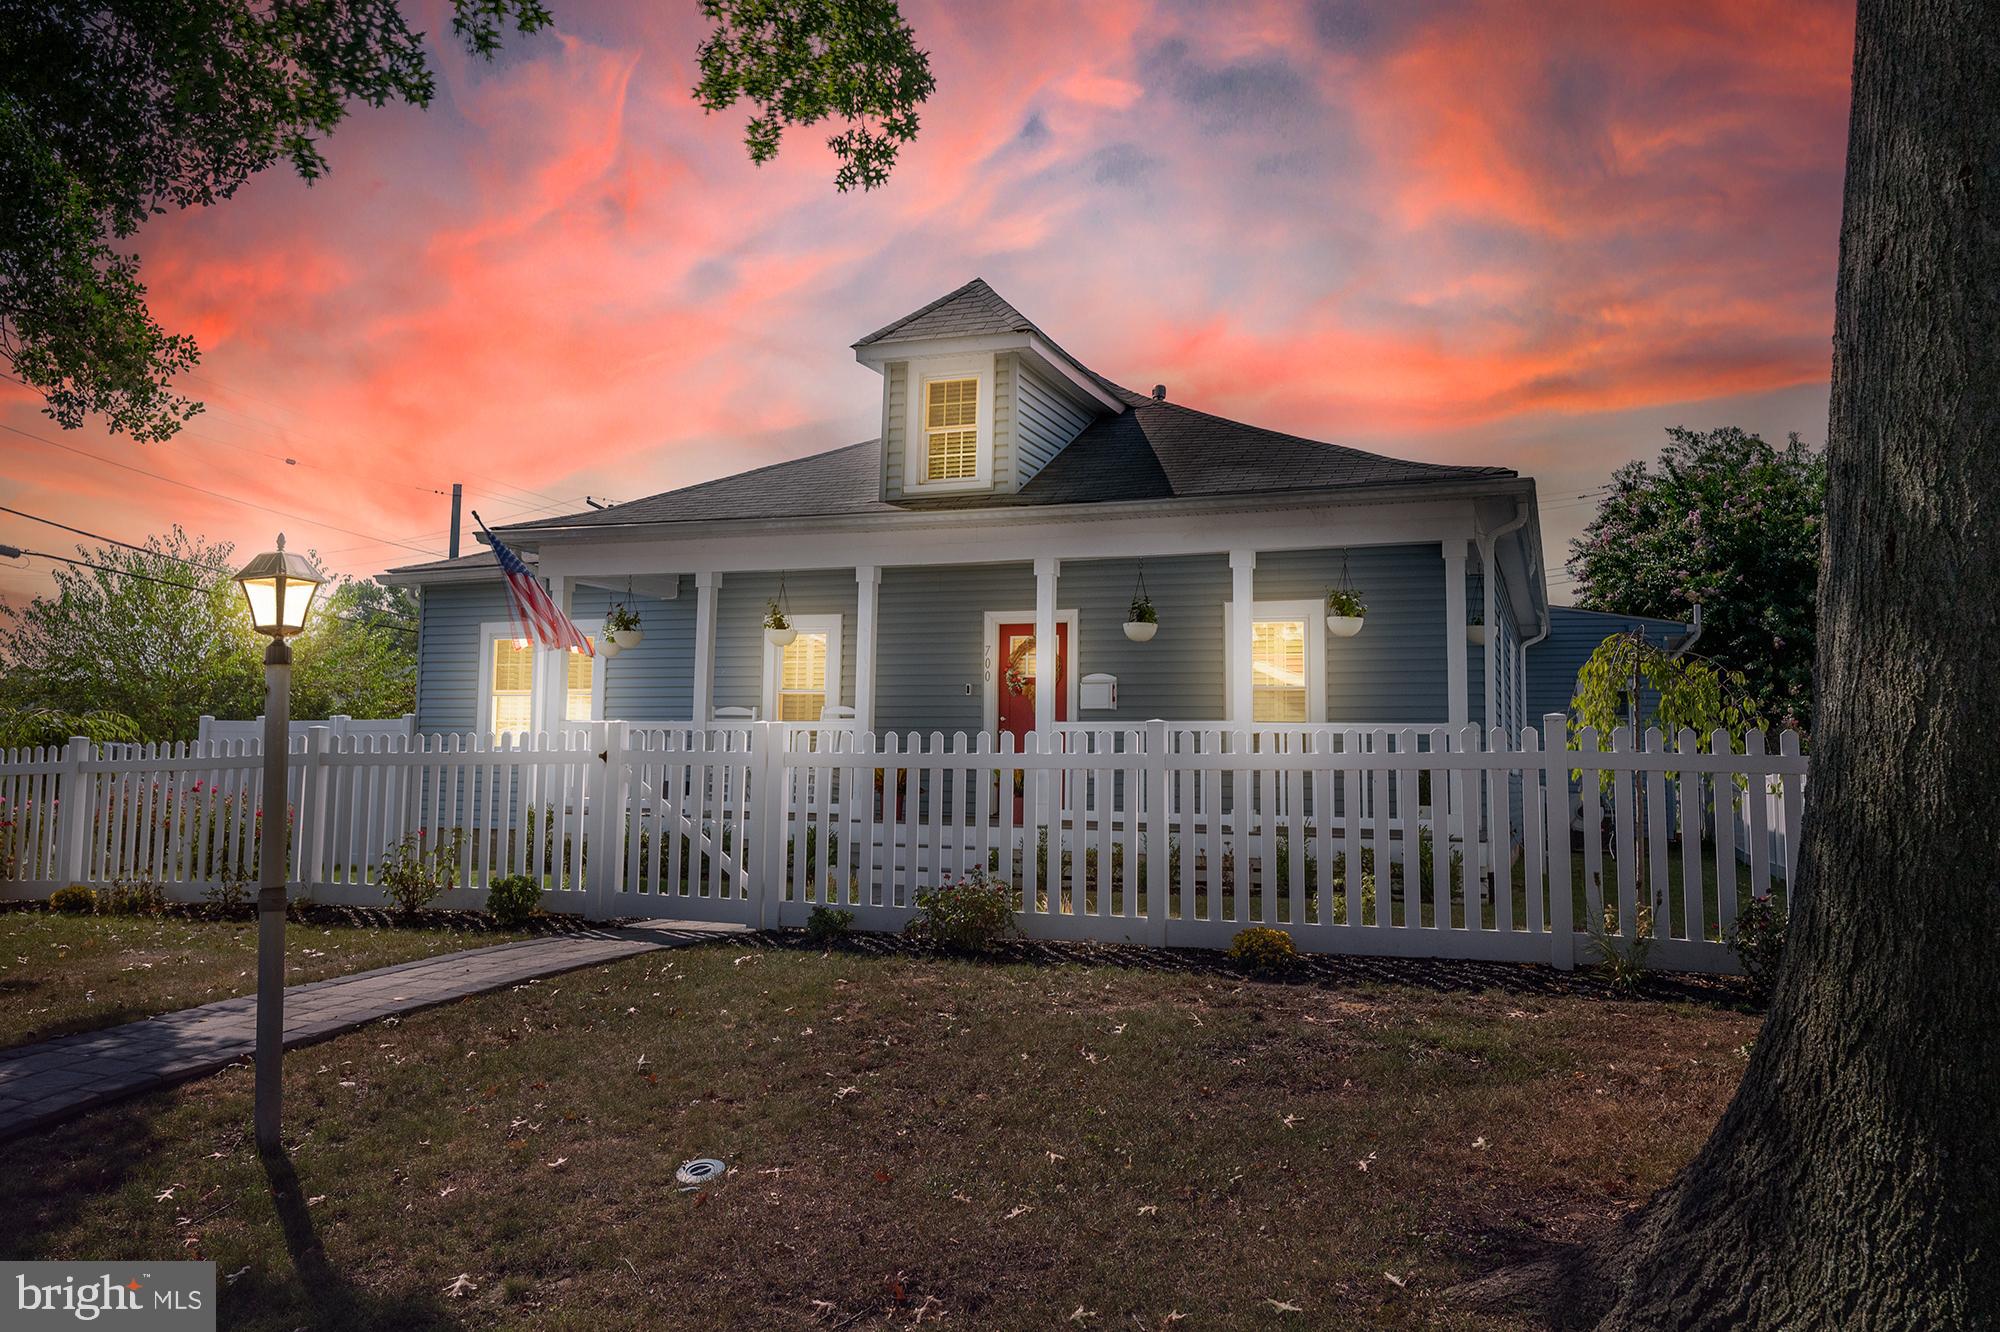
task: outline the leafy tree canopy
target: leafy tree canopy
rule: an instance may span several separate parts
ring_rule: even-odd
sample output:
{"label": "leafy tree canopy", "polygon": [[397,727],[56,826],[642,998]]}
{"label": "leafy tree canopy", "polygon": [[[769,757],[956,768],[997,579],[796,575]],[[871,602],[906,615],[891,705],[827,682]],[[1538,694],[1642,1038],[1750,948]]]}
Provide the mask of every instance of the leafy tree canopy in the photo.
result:
{"label": "leafy tree canopy", "polygon": [[[136,254],[121,246],[152,215],[227,199],[250,177],[284,161],[310,182],[329,168],[320,146],[355,102],[429,104],[436,86],[420,34],[393,0],[0,0],[0,348],[16,376],[43,395],[47,414],[69,429],[97,413],[109,428],[149,442],[170,438],[202,405],[174,391],[172,378],[199,362],[193,338],[164,329],[149,312]],[[915,108],[933,89],[929,70],[893,0],[706,0],[705,10],[719,25],[702,49],[701,104],[717,110],[744,96],[761,107],[747,137],[759,163],[775,155],[783,125],[841,118],[849,128],[833,139],[840,188],[878,186],[917,127]],[[543,0],[452,0],[452,29],[469,52],[491,58],[508,33],[532,34],[553,21]]]}
{"label": "leafy tree canopy", "polygon": [[[65,568],[56,573],[57,592],[18,608],[0,608],[0,731],[26,743],[47,743],[44,732],[84,720],[88,723],[66,732],[107,739],[192,740],[202,714],[237,719],[256,717],[263,705],[262,640],[251,627],[241,594],[233,583],[233,548],[176,529],[136,549],[80,546],[80,558],[103,568]],[[322,593],[306,632],[294,641],[293,715],[399,716],[414,708],[414,606],[408,593],[342,579]]]}
{"label": "leafy tree canopy", "polygon": [[[1748,693],[1746,675],[1689,652],[1676,656],[1671,649],[1632,632],[1607,636],[1580,669],[1570,717],[1570,748],[1581,749],[1581,731],[1595,727],[1599,750],[1609,749],[1613,730],[1631,724],[1637,737],[1656,725],[1670,744],[1682,729],[1694,731],[1703,749],[1709,749],[1715,732],[1726,732],[1733,752],[1744,753],[1746,732],[1765,725]],[[1612,774],[1600,773],[1601,783],[1609,790]]]}
{"label": "leafy tree canopy", "polygon": [[1703,608],[1702,654],[1719,664],[1724,681],[1739,673],[1753,711],[1807,728],[1811,723],[1815,606],[1826,477],[1824,456],[1792,436],[1782,449],[1732,426],[1701,432],[1675,427],[1655,465],[1638,460],[1617,470],[1593,520],[1573,544],[1568,566],[1576,580],[1576,601],[1583,608],[1684,620],[1698,602]]}

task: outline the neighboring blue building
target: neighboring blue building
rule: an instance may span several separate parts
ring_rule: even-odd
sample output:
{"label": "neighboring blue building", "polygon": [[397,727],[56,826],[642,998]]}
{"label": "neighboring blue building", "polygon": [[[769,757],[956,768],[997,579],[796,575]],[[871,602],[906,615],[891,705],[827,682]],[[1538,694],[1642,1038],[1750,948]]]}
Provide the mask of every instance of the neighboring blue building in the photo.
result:
{"label": "neighboring blue building", "polygon": [[[1693,627],[1690,623],[1651,617],[1626,615],[1561,606],[1551,606],[1548,636],[1530,646],[1527,653],[1527,703],[1530,717],[1538,718],[1548,713],[1569,712],[1579,670],[1602,642],[1614,634],[1643,631],[1653,643],[1671,647],[1683,646]],[[1651,690],[1642,690],[1641,709],[1650,709],[1656,697]]]}
{"label": "neighboring blue building", "polygon": [[[1508,469],[1403,461],[1260,429],[1119,386],[1086,367],[978,279],[853,344],[856,361],[881,379],[877,438],[605,509],[499,527],[586,631],[595,635],[614,601],[641,615],[641,640],[593,658],[517,645],[490,555],[401,568],[384,578],[422,591],[418,725],[425,731],[513,732],[597,718],[682,722],[747,717],[850,723],[867,729],[1022,733],[1067,724],[1140,725],[1149,718],[1240,723],[1534,724],[1544,706],[1567,704],[1567,684],[1539,687],[1537,671],[1569,649],[1550,616],[1534,482]],[[1368,606],[1362,631],[1347,638],[1329,633],[1326,593],[1351,586]],[[1141,642],[1124,627],[1141,576],[1157,616],[1157,635]],[[766,634],[763,617],[774,600],[788,612],[792,634]]]}

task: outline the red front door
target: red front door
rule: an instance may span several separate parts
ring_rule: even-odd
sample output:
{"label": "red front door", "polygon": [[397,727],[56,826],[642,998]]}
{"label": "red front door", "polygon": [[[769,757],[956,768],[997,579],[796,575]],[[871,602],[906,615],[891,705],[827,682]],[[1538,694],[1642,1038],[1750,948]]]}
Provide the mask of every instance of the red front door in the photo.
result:
{"label": "red front door", "polygon": [[[998,628],[998,659],[995,683],[998,693],[997,713],[1000,732],[1015,736],[1017,751],[1035,728],[1036,708],[1036,664],[1034,624],[1002,624]],[[1058,722],[1068,722],[1067,683],[1069,648],[1067,625],[1059,620],[1057,627],[1058,646],[1054,677],[1056,716]]]}

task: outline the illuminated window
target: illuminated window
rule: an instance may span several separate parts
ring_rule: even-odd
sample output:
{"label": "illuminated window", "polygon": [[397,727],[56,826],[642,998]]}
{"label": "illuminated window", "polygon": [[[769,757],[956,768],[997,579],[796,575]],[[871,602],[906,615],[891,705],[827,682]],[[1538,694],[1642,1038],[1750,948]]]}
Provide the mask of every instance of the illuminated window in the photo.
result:
{"label": "illuminated window", "polygon": [[779,667],[776,720],[790,722],[814,722],[819,720],[826,704],[827,634],[801,632],[783,649]]}
{"label": "illuminated window", "polygon": [[841,617],[837,615],[792,614],[789,621],[797,633],[789,643],[781,646],[765,641],[764,660],[763,715],[777,722],[817,723],[823,719],[826,709],[840,703],[841,655]]}
{"label": "illuminated window", "polygon": [[1254,722],[1303,723],[1309,720],[1308,625],[1304,619],[1258,619],[1252,624],[1252,693]]}
{"label": "illuminated window", "polygon": [[[545,654],[530,642],[515,638],[513,627],[503,624],[486,625],[487,657],[483,667],[484,709],[490,735],[523,734],[541,729],[543,723],[536,711],[535,679],[538,661]],[[569,722],[592,721],[597,713],[598,684],[595,658],[576,651],[565,655],[563,715]]]}
{"label": "illuminated window", "polygon": [[977,377],[930,380],[924,386],[924,412],[926,439],[925,480],[934,481],[976,478],[978,471],[978,409],[979,381]]}
{"label": "illuminated window", "polygon": [[490,708],[490,731],[496,735],[532,730],[532,687],[535,652],[529,644],[509,638],[497,637],[492,640]]}

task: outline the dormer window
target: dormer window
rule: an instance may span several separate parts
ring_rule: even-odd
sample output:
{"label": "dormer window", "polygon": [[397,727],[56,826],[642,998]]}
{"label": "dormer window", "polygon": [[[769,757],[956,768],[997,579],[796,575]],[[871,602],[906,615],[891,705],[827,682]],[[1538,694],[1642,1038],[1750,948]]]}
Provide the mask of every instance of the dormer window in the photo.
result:
{"label": "dormer window", "polygon": [[979,473],[978,377],[926,380],[924,408],[926,443],[925,480],[929,482],[974,479]]}
{"label": "dormer window", "polygon": [[906,494],[972,492],[993,486],[997,428],[995,410],[996,360],[990,353],[915,358],[907,365],[900,489]]}

